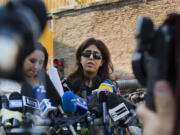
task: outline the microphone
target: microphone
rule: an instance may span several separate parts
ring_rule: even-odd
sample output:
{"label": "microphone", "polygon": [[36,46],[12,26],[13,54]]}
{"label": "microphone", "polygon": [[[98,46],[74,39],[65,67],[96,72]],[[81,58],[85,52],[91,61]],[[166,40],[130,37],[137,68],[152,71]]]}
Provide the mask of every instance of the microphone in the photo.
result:
{"label": "microphone", "polygon": [[21,94],[17,92],[12,92],[14,93],[11,93],[9,97],[9,101],[7,102],[9,102],[8,107],[10,110],[16,111],[23,112],[23,106],[22,99],[22,95]]}
{"label": "microphone", "polygon": [[64,90],[64,92],[69,91],[72,89],[72,84],[66,79],[68,78],[65,78],[61,81],[62,85],[62,86]]}
{"label": "microphone", "polygon": [[123,119],[127,116],[135,112],[133,111],[136,109],[136,105],[120,96],[121,95],[117,95],[113,93],[110,93],[108,96],[107,100],[109,108],[110,108],[109,110],[109,114],[113,120],[113,121],[117,121]]}
{"label": "microphone", "polygon": [[105,91],[101,91],[99,94],[99,100],[102,105],[103,121],[103,124],[108,124],[109,120],[108,110],[107,101],[107,93],[106,95]]}
{"label": "microphone", "polygon": [[86,112],[88,109],[86,100],[76,95],[71,91],[66,91],[62,97],[62,107],[65,112],[75,112],[77,111],[82,112]]}
{"label": "microphone", "polygon": [[124,103],[130,111],[130,109],[133,109],[135,110],[136,108],[136,104],[135,104],[128,100],[119,95],[117,95],[114,93],[110,93],[108,96],[107,100],[109,108],[113,108],[122,103]]}
{"label": "microphone", "polygon": [[22,96],[22,100],[24,112],[28,112],[29,111],[30,112],[35,111],[39,111],[39,104],[38,100],[28,97],[24,96]]}
{"label": "microphone", "polygon": [[[92,91],[92,96],[91,100],[90,100],[88,105],[90,112],[94,113],[97,117],[100,117],[102,114],[101,105],[103,102],[107,102],[106,99],[109,93],[112,93],[114,90],[115,89],[113,83],[109,80],[108,79],[104,81],[99,85],[98,89]],[[107,105],[106,107],[104,106],[105,108],[103,109],[107,109]]]}
{"label": "microphone", "polygon": [[107,99],[109,92],[113,92],[113,90],[110,84],[109,85],[109,80],[108,82],[107,81],[103,82],[99,87],[99,91],[100,89],[99,94],[99,101],[102,105],[102,109],[103,119],[103,124],[108,124],[109,120],[108,109],[107,103]]}
{"label": "microphone", "polygon": [[19,93],[15,92],[13,92],[9,97],[9,101],[7,101],[8,103],[7,102],[6,108],[1,109],[2,120],[2,124],[3,123],[5,128],[15,127],[19,127],[21,122],[22,122],[22,115],[23,117],[22,110],[22,106],[21,95]]}
{"label": "microphone", "polygon": [[40,113],[41,117],[45,118],[46,116],[47,118],[50,113],[51,112],[57,109],[56,107],[52,106],[51,101],[50,103],[50,99],[43,99],[40,104],[39,106],[40,108],[41,113],[40,111]]}
{"label": "microphone", "polygon": [[38,100],[34,99],[29,97],[23,96],[19,93],[18,92],[14,92],[10,95],[9,99],[8,108],[11,110],[16,110],[24,113],[29,112],[38,111],[39,109],[39,104]]}
{"label": "microphone", "polygon": [[92,94],[97,94],[98,96],[100,92],[105,92],[107,95],[110,91],[110,93],[113,93],[115,90],[114,86],[112,82],[113,81],[111,81],[107,79],[108,80],[103,81],[98,88],[98,89],[92,91]]}

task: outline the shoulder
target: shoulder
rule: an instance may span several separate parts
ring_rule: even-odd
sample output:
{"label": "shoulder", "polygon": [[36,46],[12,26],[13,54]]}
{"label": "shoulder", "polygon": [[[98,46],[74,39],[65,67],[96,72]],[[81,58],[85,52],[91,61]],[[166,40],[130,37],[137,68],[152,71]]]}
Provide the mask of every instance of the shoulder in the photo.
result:
{"label": "shoulder", "polygon": [[11,80],[7,79],[0,79],[0,94],[2,95],[6,95],[7,93],[7,95],[13,92],[19,92],[20,94],[21,87],[20,83],[19,83],[16,81]]}

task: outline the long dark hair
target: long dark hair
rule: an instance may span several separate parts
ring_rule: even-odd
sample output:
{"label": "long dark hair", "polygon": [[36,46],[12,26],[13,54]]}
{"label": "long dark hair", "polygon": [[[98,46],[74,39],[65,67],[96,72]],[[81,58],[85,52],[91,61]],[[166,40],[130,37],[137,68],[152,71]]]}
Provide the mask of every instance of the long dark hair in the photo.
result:
{"label": "long dark hair", "polygon": [[97,75],[103,79],[113,79],[111,78],[111,74],[113,71],[113,65],[111,61],[110,53],[106,45],[100,40],[98,40],[94,38],[90,38],[86,40],[85,40],[79,47],[76,53],[76,67],[75,71],[68,76],[68,79],[71,80],[72,80],[77,77],[84,78],[83,69],[83,68],[80,62],[81,60],[81,53],[87,48],[92,45],[95,45],[100,51],[102,55],[103,64],[102,65],[99,69]]}
{"label": "long dark hair", "polygon": [[38,50],[42,51],[45,57],[43,68],[46,69],[47,68],[48,60],[48,53],[46,49],[40,42],[36,42],[32,50],[32,47],[28,47],[28,46],[24,49],[23,56],[21,62],[23,66],[24,61],[27,57],[28,56],[33,52],[33,51]]}

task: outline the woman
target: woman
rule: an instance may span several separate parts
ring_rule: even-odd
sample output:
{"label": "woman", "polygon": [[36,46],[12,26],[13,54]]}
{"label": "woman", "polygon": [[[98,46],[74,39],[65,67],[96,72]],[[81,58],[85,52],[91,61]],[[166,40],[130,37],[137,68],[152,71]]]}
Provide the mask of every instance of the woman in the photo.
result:
{"label": "woman", "polygon": [[[111,87],[113,87],[113,92],[117,94],[119,94],[119,90],[114,80],[114,78],[112,74],[113,72],[113,67],[109,51],[106,45],[100,40],[95,39],[93,38],[89,38],[81,44],[76,53],[76,67],[75,71],[68,76],[68,79],[71,85],[68,86],[70,86],[72,91],[73,91],[80,96],[86,98],[88,102],[88,107],[89,111],[96,113],[96,117],[102,117],[101,106],[102,104],[98,102],[98,98],[97,98],[96,94],[92,96],[92,91],[97,89],[99,88],[101,89],[102,84],[106,82],[106,83],[110,84]],[[92,134],[102,135],[103,127],[101,126],[95,126],[89,131],[92,131],[91,135]],[[119,129],[115,129],[114,132],[118,132]],[[123,131],[127,133],[127,132],[122,129]]]}
{"label": "woman", "polygon": [[47,67],[48,59],[48,55],[47,51],[40,43],[36,43],[35,48],[33,51],[27,47],[24,52],[24,56],[22,57],[22,61],[23,69],[25,80],[23,83],[22,87],[21,94],[25,96],[38,99],[40,101],[45,98],[50,98],[51,102],[55,105],[59,105],[60,103],[60,97],[45,71]]}
{"label": "woman", "polygon": [[113,67],[111,60],[109,51],[105,44],[100,40],[95,39],[93,38],[89,38],[81,44],[76,53],[76,67],[75,71],[68,76],[68,79],[71,83],[71,89],[77,94],[81,96],[86,98],[87,96],[91,95],[92,90],[93,90],[97,89],[102,82],[107,79],[112,80],[114,80],[113,75],[112,77]]}
{"label": "woman", "polygon": [[[114,80],[113,75],[112,77],[113,70],[113,66],[111,60],[109,51],[106,45],[100,40],[98,40],[94,38],[89,38],[81,44],[76,53],[76,67],[74,72],[69,75],[67,79],[70,84],[69,86],[71,89],[73,91],[80,96],[87,99],[90,103],[89,108],[89,110],[93,109],[94,103],[94,96],[92,101],[92,91],[99,88],[100,84],[104,81],[108,79],[109,80]],[[93,129],[91,134],[98,134],[98,135],[102,134],[102,127],[92,127]],[[95,103],[99,109],[100,104],[99,103]],[[91,103],[93,104],[91,108]],[[116,85],[112,86],[115,87],[115,86]]]}

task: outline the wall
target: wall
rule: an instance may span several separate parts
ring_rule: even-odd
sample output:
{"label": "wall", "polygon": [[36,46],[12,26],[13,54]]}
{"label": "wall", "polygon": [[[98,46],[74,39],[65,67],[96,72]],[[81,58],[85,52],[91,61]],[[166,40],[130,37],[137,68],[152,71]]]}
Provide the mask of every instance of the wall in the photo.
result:
{"label": "wall", "polygon": [[52,66],[54,56],[53,41],[53,33],[50,31],[49,26],[49,25],[47,24],[44,31],[43,32],[40,38],[40,41],[42,44],[43,45],[46,47],[48,53],[49,59],[48,63],[48,67]]}
{"label": "wall", "polygon": [[75,57],[75,53],[77,48],[81,42],[90,37],[94,37],[100,39],[106,43],[111,53],[116,75],[121,79],[126,79],[133,78],[131,67],[131,58],[136,45],[134,34],[135,29],[136,25],[136,20],[139,15],[151,17],[156,25],[161,24],[167,14],[171,12],[180,12],[180,0],[167,1],[169,0],[155,0],[149,1],[145,3],[141,0],[123,0],[121,1],[104,4],[98,3],[96,5],[92,5],[88,7],[83,8],[83,7],[71,10],[64,11],[56,14],[57,19],[55,20],[54,45],[54,54],[56,58],[65,58],[65,62],[66,68],[65,73],[68,74],[73,70]]}

